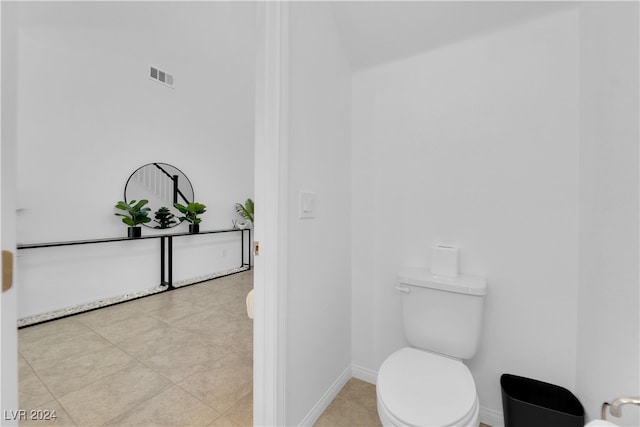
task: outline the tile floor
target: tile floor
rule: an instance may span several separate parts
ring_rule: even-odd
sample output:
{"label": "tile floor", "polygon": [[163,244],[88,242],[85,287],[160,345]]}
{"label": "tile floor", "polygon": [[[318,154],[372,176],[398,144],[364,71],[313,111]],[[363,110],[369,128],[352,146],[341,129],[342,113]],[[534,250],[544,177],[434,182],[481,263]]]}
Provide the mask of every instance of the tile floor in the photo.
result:
{"label": "tile floor", "polygon": [[353,378],[351,378],[343,388],[338,395],[327,408],[315,424],[315,427],[343,427],[360,426],[373,427],[382,425],[378,416],[377,411],[376,394],[375,385]]}
{"label": "tile floor", "polygon": [[[46,415],[55,410],[56,420],[21,420],[19,426],[225,426],[232,427],[252,425],[253,398],[252,349],[252,321],[246,317],[245,296],[253,286],[252,271],[242,273],[23,329],[19,330],[19,404],[29,417],[31,410],[42,410],[35,414]],[[377,415],[375,385],[351,378],[314,426],[381,426]]]}
{"label": "tile floor", "polygon": [[89,426],[104,425],[112,426],[159,425],[184,426],[252,426],[252,356],[252,321],[246,315],[245,297],[253,286],[252,271],[238,274],[19,330],[19,409],[30,410],[56,411],[57,419],[49,421],[22,420],[19,425]]}

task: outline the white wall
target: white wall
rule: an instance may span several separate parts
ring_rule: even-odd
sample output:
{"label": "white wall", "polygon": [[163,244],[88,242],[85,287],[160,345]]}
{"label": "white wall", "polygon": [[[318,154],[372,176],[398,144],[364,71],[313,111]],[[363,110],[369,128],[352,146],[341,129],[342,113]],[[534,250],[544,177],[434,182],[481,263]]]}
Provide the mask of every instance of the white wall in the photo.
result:
{"label": "white wall", "polygon": [[[580,159],[580,279],[576,383],[577,393],[591,418],[599,418],[601,403],[622,396],[640,396],[640,338],[638,248],[639,190],[638,152],[639,130],[639,22],[639,9],[637,2],[587,2],[581,6],[580,33],[581,154]],[[640,408],[628,406],[622,409],[624,419],[614,419],[618,425],[640,426]]]}
{"label": "white wall", "polygon": [[352,356],[355,373],[371,379],[387,355],[406,344],[402,334],[400,297],[394,288],[397,273],[403,265],[429,267],[432,245],[445,244],[460,247],[462,273],[487,277],[489,289],[485,307],[484,334],[477,356],[467,362],[476,382],[484,417],[501,417],[500,375],[505,372],[535,378],[573,389],[575,384],[575,367],[578,276],[579,141],[578,12],[572,9],[481,35],[392,63],[353,73],[352,124]]}
{"label": "white wall", "polygon": [[[350,74],[328,3],[294,3],[290,4],[290,111],[288,166],[288,245],[286,360],[287,425],[312,424],[330,400],[324,393],[331,392],[335,382],[346,381],[350,372],[350,266],[349,251],[350,239],[349,168]],[[316,217],[312,219],[299,219],[299,191],[311,191],[317,195]]]}
{"label": "white wall", "polygon": [[[207,205],[201,230],[230,228],[235,217],[234,204],[253,196],[253,150],[255,39],[255,3],[208,2],[29,2],[18,5],[18,208],[18,242],[23,243],[98,238],[126,235],[126,226],[113,214],[115,202],[122,199],[125,182],[134,169],[153,161],[170,163],[183,171],[193,183],[196,200]],[[72,248],[40,249],[20,252],[23,296],[20,300],[19,317],[160,284],[158,240],[132,243],[128,242]],[[239,237],[232,241],[225,238],[195,237],[176,241],[174,280],[181,280],[240,265]],[[175,75],[175,89],[170,89],[147,78],[150,64]],[[51,304],[44,305],[28,300],[28,296],[37,293]],[[185,223],[173,231],[187,231]],[[145,235],[155,231],[144,227]]]}

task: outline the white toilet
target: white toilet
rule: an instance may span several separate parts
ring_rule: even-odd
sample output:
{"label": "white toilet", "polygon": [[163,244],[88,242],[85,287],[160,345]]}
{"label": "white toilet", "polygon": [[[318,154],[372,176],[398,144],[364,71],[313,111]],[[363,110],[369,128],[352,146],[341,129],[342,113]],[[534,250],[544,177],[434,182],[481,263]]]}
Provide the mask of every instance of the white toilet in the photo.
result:
{"label": "white toilet", "polygon": [[404,269],[399,275],[399,283],[395,288],[402,293],[403,324],[405,335],[411,347],[400,349],[388,357],[380,367],[377,380],[377,405],[380,418],[384,426],[470,426],[477,427],[479,423],[479,405],[473,377],[461,360],[468,359],[474,355],[478,346],[482,325],[484,297],[487,291],[486,279],[462,275],[455,277],[437,276],[424,269]]}

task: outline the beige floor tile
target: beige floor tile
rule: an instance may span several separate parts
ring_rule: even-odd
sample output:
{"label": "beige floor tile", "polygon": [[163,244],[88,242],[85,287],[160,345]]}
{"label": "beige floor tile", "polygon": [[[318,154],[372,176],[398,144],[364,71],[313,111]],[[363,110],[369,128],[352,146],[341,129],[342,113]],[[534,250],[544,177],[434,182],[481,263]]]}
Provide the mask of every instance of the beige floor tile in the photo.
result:
{"label": "beige floor tile", "polygon": [[241,320],[252,321],[247,315],[246,300],[246,295],[236,301],[231,301],[228,303],[220,306],[220,310],[229,317],[243,321]]}
{"label": "beige floor tile", "polygon": [[164,325],[153,329],[141,335],[137,335],[129,337],[118,343],[118,346],[128,353],[137,358],[142,358],[146,356],[150,356],[193,344],[202,342],[202,338],[197,335],[181,329]]}
{"label": "beige floor tile", "polygon": [[191,303],[202,307],[208,309],[224,305],[234,301],[234,295],[229,295],[222,292],[212,292],[199,298]]}
{"label": "beige floor tile", "polygon": [[100,425],[131,410],[141,403],[165,390],[171,383],[150,369],[139,364],[137,364],[95,382],[58,399],[64,408],[79,425],[86,426]]}
{"label": "beige floor tile", "polygon": [[[195,285],[183,287],[174,291],[177,297],[198,305],[209,308],[223,304],[234,300],[237,296],[237,288],[247,289],[245,295],[252,286],[253,279],[252,272],[247,272],[236,275],[221,278]],[[240,275],[250,273],[245,277],[240,279]],[[251,285],[250,287],[246,284],[248,280]]]}
{"label": "beige floor tile", "polygon": [[67,318],[49,322],[18,330],[19,346],[19,350],[28,352],[35,347],[40,348],[48,344],[66,340],[75,336],[91,332],[89,328],[72,318]]}
{"label": "beige floor tile", "polygon": [[33,370],[23,358],[19,355],[18,360],[18,374],[19,394],[18,396],[19,408],[27,410],[36,408],[40,405],[55,399],[49,390],[40,379]]}
{"label": "beige floor tile", "polygon": [[207,426],[221,414],[206,405],[177,386],[174,386],[142,403],[126,413],[106,423],[107,426]]}
{"label": "beige floor tile", "polygon": [[195,285],[186,286],[172,291],[175,295],[175,297],[184,301],[192,303],[196,303],[203,298],[208,297],[216,293],[225,288],[224,286],[219,284],[217,285],[211,284],[210,282],[206,282]]}
{"label": "beige floor tile", "polygon": [[253,271],[248,271],[237,274],[235,274],[219,278],[208,282],[211,286],[216,288],[216,290],[231,288],[236,286],[240,283],[243,283],[249,280],[253,281]]}
{"label": "beige floor tile", "polygon": [[253,426],[253,397],[252,393],[250,393],[226,411],[223,415],[224,415],[235,422],[239,425],[246,426]]}
{"label": "beige floor tile", "polygon": [[232,292],[229,292],[231,298],[229,302],[232,304],[245,304],[247,295],[252,288],[246,289],[247,290],[238,288]]}
{"label": "beige floor tile", "polygon": [[198,373],[177,384],[178,385],[201,400],[222,413],[233,406],[236,402],[252,392],[253,375],[252,364],[249,360],[231,353],[219,360],[208,364],[210,369]]}
{"label": "beige floor tile", "polygon": [[147,313],[156,310],[164,308],[176,303],[187,302],[183,299],[179,298],[175,290],[170,292],[164,292],[142,298],[136,300],[131,302],[132,305],[135,305],[136,309],[142,312]]}
{"label": "beige floor tile", "polygon": [[76,424],[64,409],[56,400],[52,400],[27,411],[26,415],[26,419],[19,421],[19,426],[39,426],[43,427],[48,426],[61,427],[76,426]]}
{"label": "beige floor tile", "polygon": [[376,386],[361,380],[352,377],[343,388],[337,397],[348,399],[377,413],[377,405]]}
{"label": "beige floor tile", "polygon": [[337,396],[314,425],[317,427],[351,427],[360,426],[373,427],[382,425],[377,414],[369,409],[350,400],[345,399]]}
{"label": "beige floor tile", "polygon": [[252,342],[248,341],[252,336],[252,331],[247,331],[246,328],[240,327],[235,323],[232,328],[231,326],[227,329],[221,329],[213,331],[205,336],[210,339],[213,343],[223,347],[232,349],[235,351],[243,352],[252,346]]}
{"label": "beige floor tile", "polygon": [[179,382],[198,372],[209,369],[207,363],[221,359],[229,352],[221,347],[213,345],[208,345],[201,343],[190,343],[189,345],[177,347],[163,353],[143,356],[139,360],[152,369],[175,383]]}
{"label": "beige floor tile", "polygon": [[236,297],[241,298],[245,297],[248,292],[253,288],[253,282],[239,282],[234,285],[220,291],[221,293]]}
{"label": "beige floor tile", "polygon": [[88,312],[73,317],[79,322],[94,330],[100,329],[129,318],[140,313],[138,306],[138,300],[134,300]]}
{"label": "beige floor tile", "polygon": [[99,335],[87,328],[87,332],[54,340],[39,340],[27,346],[20,345],[20,353],[36,372],[41,367],[46,367],[71,357],[89,353],[105,349],[112,346],[112,344]]}
{"label": "beige floor tile", "polygon": [[219,310],[214,308],[185,318],[180,321],[173,324],[174,327],[196,334],[209,341],[215,344],[224,346],[228,339],[233,339],[233,335],[240,330],[240,326],[235,320],[230,318]]}
{"label": "beige floor tile", "polygon": [[180,322],[176,326],[198,334],[209,343],[212,343],[225,348],[229,348],[235,351],[245,352],[250,348],[252,349],[252,333],[253,323],[249,318],[230,317],[217,307],[206,312],[195,315]]}
{"label": "beige floor tile", "polygon": [[211,423],[208,425],[211,427],[248,427],[253,425],[251,424],[245,426],[241,425],[243,424],[239,424],[230,418],[223,414],[223,415],[219,417]]}
{"label": "beige floor tile", "polygon": [[163,321],[169,324],[173,323],[187,317],[206,310],[205,308],[189,302],[175,299],[167,301],[164,305],[156,309],[147,312],[148,315]]}
{"label": "beige floor tile", "polygon": [[[250,325],[244,324],[236,331],[231,334],[223,341],[221,340],[219,345],[251,360],[253,360],[253,326],[250,322]],[[251,322],[253,322],[249,319],[247,319]]]}
{"label": "beige floor tile", "polygon": [[138,313],[110,325],[94,330],[99,334],[111,342],[116,344],[135,336],[145,334],[154,329],[166,327],[166,323],[156,318],[151,317],[147,315]]}
{"label": "beige floor tile", "polygon": [[242,277],[240,281],[241,285],[246,287],[245,288],[248,290],[253,288],[254,286],[253,272],[251,271],[252,272],[247,272],[247,274]]}
{"label": "beige floor tile", "polygon": [[113,346],[94,352],[70,357],[63,360],[38,369],[37,373],[42,380],[56,397],[61,397],[84,386],[128,367],[136,363],[136,360],[119,349]]}

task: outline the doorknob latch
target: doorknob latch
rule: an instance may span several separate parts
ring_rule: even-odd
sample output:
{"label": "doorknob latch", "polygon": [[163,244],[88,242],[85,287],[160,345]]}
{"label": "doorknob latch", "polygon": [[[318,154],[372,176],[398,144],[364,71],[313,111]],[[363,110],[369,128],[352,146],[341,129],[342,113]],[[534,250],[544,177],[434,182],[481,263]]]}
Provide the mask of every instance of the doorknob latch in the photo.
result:
{"label": "doorknob latch", "polygon": [[13,281],[13,253],[9,251],[2,250],[1,254],[2,260],[2,293],[8,290],[12,287]]}

